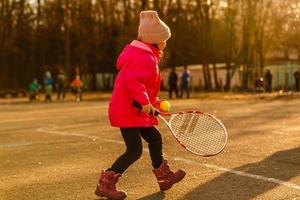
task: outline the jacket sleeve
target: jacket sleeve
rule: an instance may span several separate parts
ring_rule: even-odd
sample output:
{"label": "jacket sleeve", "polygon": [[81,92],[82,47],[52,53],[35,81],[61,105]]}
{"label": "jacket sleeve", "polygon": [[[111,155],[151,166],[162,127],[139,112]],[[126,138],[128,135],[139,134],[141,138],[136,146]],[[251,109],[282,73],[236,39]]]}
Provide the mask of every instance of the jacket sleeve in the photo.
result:
{"label": "jacket sleeve", "polygon": [[146,105],[150,103],[150,100],[145,86],[148,82],[152,80],[153,76],[153,69],[155,69],[155,65],[156,65],[152,60],[148,60],[148,62],[147,59],[142,62],[136,62],[126,70],[126,73],[124,77],[125,78],[126,88],[128,93],[133,100],[135,100],[142,105]]}
{"label": "jacket sleeve", "polygon": [[160,110],[160,104],[162,100],[160,100],[157,96],[152,104],[154,107]]}

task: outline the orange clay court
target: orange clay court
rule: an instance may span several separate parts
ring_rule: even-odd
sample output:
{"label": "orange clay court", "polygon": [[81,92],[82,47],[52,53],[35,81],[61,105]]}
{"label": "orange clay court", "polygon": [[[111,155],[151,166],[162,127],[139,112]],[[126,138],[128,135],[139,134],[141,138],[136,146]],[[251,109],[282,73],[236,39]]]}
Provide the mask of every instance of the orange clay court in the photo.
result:
{"label": "orange clay court", "polygon": [[[128,195],[128,199],[151,200],[190,200],[209,199],[236,200],[261,199],[296,200],[300,199],[300,99],[250,100],[190,99],[192,100],[171,100],[171,111],[192,110],[196,109],[213,114],[223,121],[228,131],[228,142],[224,151],[217,156],[205,158],[194,155],[180,147],[162,122],[158,129],[163,133],[165,155],[174,169],[181,167],[185,169],[187,173],[185,179],[166,192],[160,192],[151,168],[150,159],[145,144],[141,160],[137,161],[123,176],[118,185],[119,189],[126,190]],[[0,106],[0,199],[6,200],[27,199],[88,199],[92,200],[99,199],[94,193],[98,178],[101,169],[109,167],[114,160],[124,151],[123,141],[118,129],[110,127],[107,115],[108,101],[88,101],[80,103],[69,102],[46,104],[42,103],[34,104],[23,103],[11,105],[4,104]]]}

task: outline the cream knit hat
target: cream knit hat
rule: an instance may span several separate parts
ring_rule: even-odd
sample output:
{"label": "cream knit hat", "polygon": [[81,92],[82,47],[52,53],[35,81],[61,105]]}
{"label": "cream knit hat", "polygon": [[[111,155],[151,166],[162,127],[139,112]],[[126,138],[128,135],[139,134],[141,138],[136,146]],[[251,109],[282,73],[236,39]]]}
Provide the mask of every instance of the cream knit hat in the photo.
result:
{"label": "cream knit hat", "polygon": [[169,27],[162,21],[160,19],[156,11],[150,10],[146,10],[148,11],[142,11],[140,14],[140,22],[138,30],[138,38],[144,42],[152,44],[156,44],[160,43],[169,39],[171,35]]}

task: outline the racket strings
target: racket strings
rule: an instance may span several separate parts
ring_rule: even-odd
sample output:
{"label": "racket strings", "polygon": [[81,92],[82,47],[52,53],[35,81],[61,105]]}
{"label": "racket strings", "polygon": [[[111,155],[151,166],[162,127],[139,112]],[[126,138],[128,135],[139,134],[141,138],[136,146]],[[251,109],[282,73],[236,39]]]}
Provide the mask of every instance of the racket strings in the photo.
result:
{"label": "racket strings", "polygon": [[177,127],[179,127],[179,129],[178,133],[181,134],[179,133],[183,133],[187,132],[190,127],[188,123],[186,122],[190,122],[192,118],[192,115],[186,115],[185,117],[184,115],[184,120],[177,120],[176,125],[177,123]]}
{"label": "racket strings", "polygon": [[221,123],[217,120],[209,115],[204,114],[192,113],[187,113],[185,114],[180,114],[176,115],[170,120],[170,124],[172,129],[175,136],[180,142],[183,145],[189,150],[195,153],[202,155],[212,155],[217,153],[224,148],[227,139],[226,135],[226,131]]}

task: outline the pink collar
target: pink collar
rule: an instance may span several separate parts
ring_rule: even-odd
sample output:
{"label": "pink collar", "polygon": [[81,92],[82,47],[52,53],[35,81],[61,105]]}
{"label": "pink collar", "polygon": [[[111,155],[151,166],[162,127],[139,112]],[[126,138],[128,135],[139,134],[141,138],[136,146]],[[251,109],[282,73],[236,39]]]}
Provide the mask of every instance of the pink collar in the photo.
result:
{"label": "pink collar", "polygon": [[133,40],[130,45],[132,46],[136,46],[135,47],[143,49],[152,53],[153,53],[152,49],[146,44],[137,40]]}
{"label": "pink collar", "polygon": [[143,49],[150,52],[154,55],[155,55],[155,56],[157,63],[160,61],[160,54],[159,50],[154,47],[153,47],[149,44],[147,44],[137,40],[133,40],[135,41],[132,41],[130,45],[132,46],[136,46],[135,47]]}

